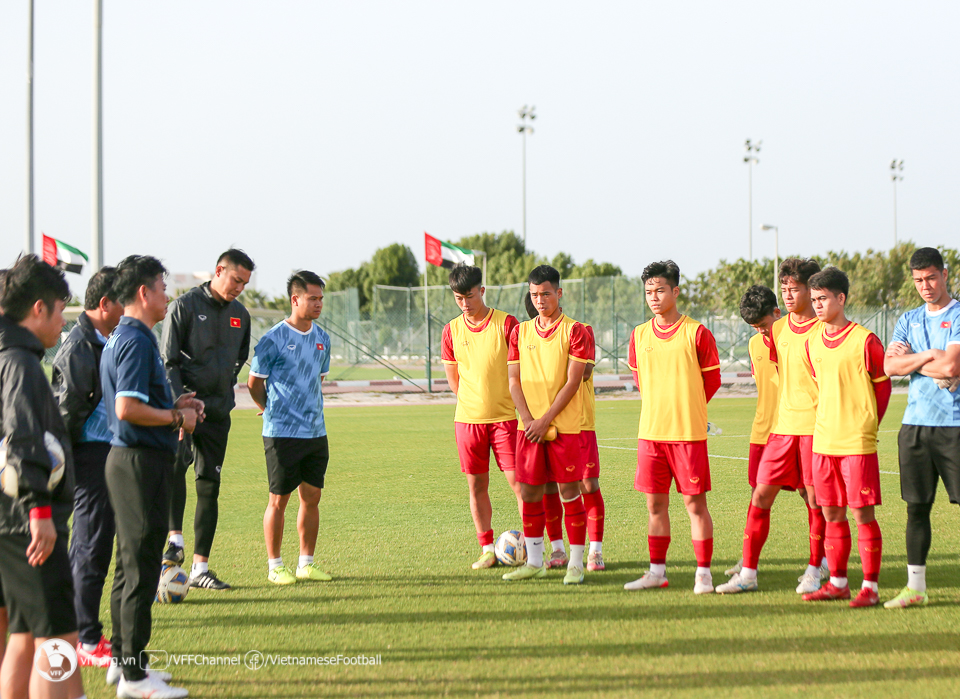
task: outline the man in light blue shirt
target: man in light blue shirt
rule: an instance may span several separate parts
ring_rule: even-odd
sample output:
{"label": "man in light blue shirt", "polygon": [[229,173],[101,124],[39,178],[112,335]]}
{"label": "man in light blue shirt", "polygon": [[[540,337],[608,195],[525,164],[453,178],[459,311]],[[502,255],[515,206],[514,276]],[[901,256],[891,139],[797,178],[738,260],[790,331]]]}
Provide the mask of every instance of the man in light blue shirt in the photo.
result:
{"label": "man in light blue shirt", "polygon": [[[268,580],[279,585],[293,584],[298,580],[330,581],[331,577],[313,562],[319,526],[318,508],[329,458],[327,436],[323,414],[322,380],[330,370],[330,337],[324,330],[314,323],[322,311],[324,282],[317,274],[303,270],[292,275],[287,284],[287,293],[291,301],[291,315],[265,333],[256,346],[248,382],[251,397],[263,411],[263,437],[269,484],[269,501],[264,517],[264,527],[269,569]],[[285,509],[294,489],[299,495],[298,531],[300,536],[300,555],[295,574],[283,564],[281,552]]]}
{"label": "man in light blue shirt", "polygon": [[925,573],[927,556],[932,540],[930,515],[936,492],[938,480],[942,480],[951,503],[960,503],[960,396],[956,378],[960,373],[960,304],[949,296],[948,271],[939,252],[933,248],[919,248],[911,257],[910,266],[914,283],[925,304],[904,314],[899,320],[883,366],[888,376],[910,376],[908,402],[898,439],[901,489],[902,498],[907,504],[907,525],[906,530],[908,584],[896,597],[885,604],[888,609],[927,604]]}

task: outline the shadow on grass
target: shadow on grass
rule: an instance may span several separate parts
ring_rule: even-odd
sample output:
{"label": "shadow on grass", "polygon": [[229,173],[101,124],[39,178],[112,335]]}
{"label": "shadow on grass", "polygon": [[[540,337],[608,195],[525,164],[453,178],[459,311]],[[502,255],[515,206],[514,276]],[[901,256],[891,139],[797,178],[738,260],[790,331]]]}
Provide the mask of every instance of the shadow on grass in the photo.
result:
{"label": "shadow on grass", "polygon": [[[743,671],[718,672],[658,673],[621,675],[581,673],[570,676],[536,673],[515,673],[509,680],[509,695],[544,693],[548,682],[553,693],[597,695],[607,693],[628,693],[718,689],[727,692],[734,688],[754,689],[770,693],[781,687],[786,693],[805,693],[810,686],[879,686],[891,682],[916,683],[919,674],[915,668],[884,668],[844,669],[825,667],[821,669],[776,670],[764,673]],[[461,696],[504,692],[503,680],[489,675],[463,676],[455,678],[378,678],[365,672],[363,677],[324,676],[322,684],[306,685],[306,679],[249,679],[188,682],[191,692],[255,696],[290,697],[319,696],[390,696],[399,697],[432,695]],[[960,679],[960,667],[924,667],[921,672],[924,681],[946,681]],[[531,647],[531,661],[543,656],[544,647]]]}

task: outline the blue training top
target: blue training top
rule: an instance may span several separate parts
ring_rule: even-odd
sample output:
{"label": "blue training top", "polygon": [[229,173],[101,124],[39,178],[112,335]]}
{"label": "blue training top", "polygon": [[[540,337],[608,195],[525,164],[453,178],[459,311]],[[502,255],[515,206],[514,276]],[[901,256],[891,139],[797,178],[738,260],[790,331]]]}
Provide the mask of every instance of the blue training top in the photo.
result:
{"label": "blue training top", "polygon": [[[85,422],[84,424],[79,442],[92,442],[109,443],[113,436],[110,430],[107,414],[106,403],[102,397],[101,400]],[[95,333],[98,341],[102,344],[106,344],[106,339],[99,331],[95,329]]]}
{"label": "blue training top", "polygon": [[175,454],[178,446],[178,433],[167,426],[150,427],[138,425],[117,419],[115,403],[117,397],[134,397],[156,409],[169,410],[174,407],[174,400],[160,354],[157,339],[151,330],[139,320],[124,316],[106,343],[101,359],[101,381],[108,422],[112,434],[111,445],[121,447],[149,447],[163,450]]}
{"label": "blue training top", "polygon": [[[960,343],[960,303],[952,299],[949,304],[941,310],[933,312],[928,311],[925,305],[907,312],[900,317],[893,335],[893,341],[908,343],[914,353],[918,353],[930,349],[945,350],[948,345]],[[960,391],[953,393],[938,387],[933,379],[914,372],[910,377],[908,403],[902,422],[909,425],[928,426],[960,426]]]}
{"label": "blue training top", "polygon": [[266,379],[267,403],[263,417],[263,436],[274,438],[318,438],[326,435],[323,411],[322,379],[330,370],[330,337],[324,330],[314,323],[308,332],[301,332],[285,321],[280,321],[262,336],[255,349],[250,375]]}

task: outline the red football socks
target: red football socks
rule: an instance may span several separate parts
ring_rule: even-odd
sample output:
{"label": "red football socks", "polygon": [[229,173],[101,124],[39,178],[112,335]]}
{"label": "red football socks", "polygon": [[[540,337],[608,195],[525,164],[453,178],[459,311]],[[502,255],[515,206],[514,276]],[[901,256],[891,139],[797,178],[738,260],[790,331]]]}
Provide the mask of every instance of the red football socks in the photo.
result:
{"label": "red football socks", "polygon": [[826,522],[821,508],[812,508],[807,504],[808,515],[810,546],[810,558],[808,562],[809,566],[819,567],[825,555],[825,540]]}
{"label": "red football socks", "polygon": [[593,493],[587,493],[583,495],[584,504],[587,515],[587,529],[589,540],[594,543],[603,541],[603,537],[605,510],[605,506],[603,498],[599,490]]}
{"label": "red football socks", "polygon": [[542,502],[534,503],[523,502],[523,524],[524,536],[531,539],[542,538],[544,534],[545,522],[544,508]]}
{"label": "red football socks", "polygon": [[667,552],[671,540],[670,536],[648,536],[648,545],[651,565],[665,564]]}
{"label": "red football socks", "polygon": [[879,523],[875,520],[866,524],[858,525],[858,546],[862,565],[864,580],[870,582],[877,582],[881,565],[882,549],[882,537]]}
{"label": "red football socks", "polygon": [[494,544],[494,533],[492,529],[485,532],[477,534],[477,538],[479,543],[481,547]]}
{"label": "red football socks", "polygon": [[704,540],[692,540],[698,568],[710,568],[712,559],[714,544],[714,540],[712,537]]}
{"label": "red football socks", "polygon": [[825,549],[831,577],[840,578],[846,578],[849,557],[851,550],[851,536],[849,522],[845,521],[837,523],[826,521]]}
{"label": "red football socks", "polygon": [[756,570],[762,549],[768,537],[770,525],[770,511],[751,505],[749,508],[745,528],[742,554],[743,560],[742,567]]}
{"label": "red football socks", "polygon": [[582,497],[578,495],[575,499],[567,502],[563,502],[564,520],[567,534],[571,547],[576,546],[584,546],[586,538],[586,514]]}
{"label": "red football socks", "polygon": [[563,540],[563,514],[564,510],[559,493],[545,493],[543,497],[543,504],[546,520],[546,528],[547,536],[550,541]]}

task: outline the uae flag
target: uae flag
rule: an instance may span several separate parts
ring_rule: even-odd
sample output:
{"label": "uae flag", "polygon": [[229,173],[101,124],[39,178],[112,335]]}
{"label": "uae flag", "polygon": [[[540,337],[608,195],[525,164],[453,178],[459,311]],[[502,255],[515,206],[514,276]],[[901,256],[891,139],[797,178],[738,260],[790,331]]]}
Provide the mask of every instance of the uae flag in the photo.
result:
{"label": "uae flag", "polygon": [[43,260],[50,265],[61,269],[67,272],[81,273],[84,265],[89,260],[87,255],[78,249],[66,243],[43,234]]}
{"label": "uae flag", "polygon": [[475,265],[475,255],[473,250],[462,248],[425,233],[425,256],[427,262],[438,267],[451,268],[460,263]]}

